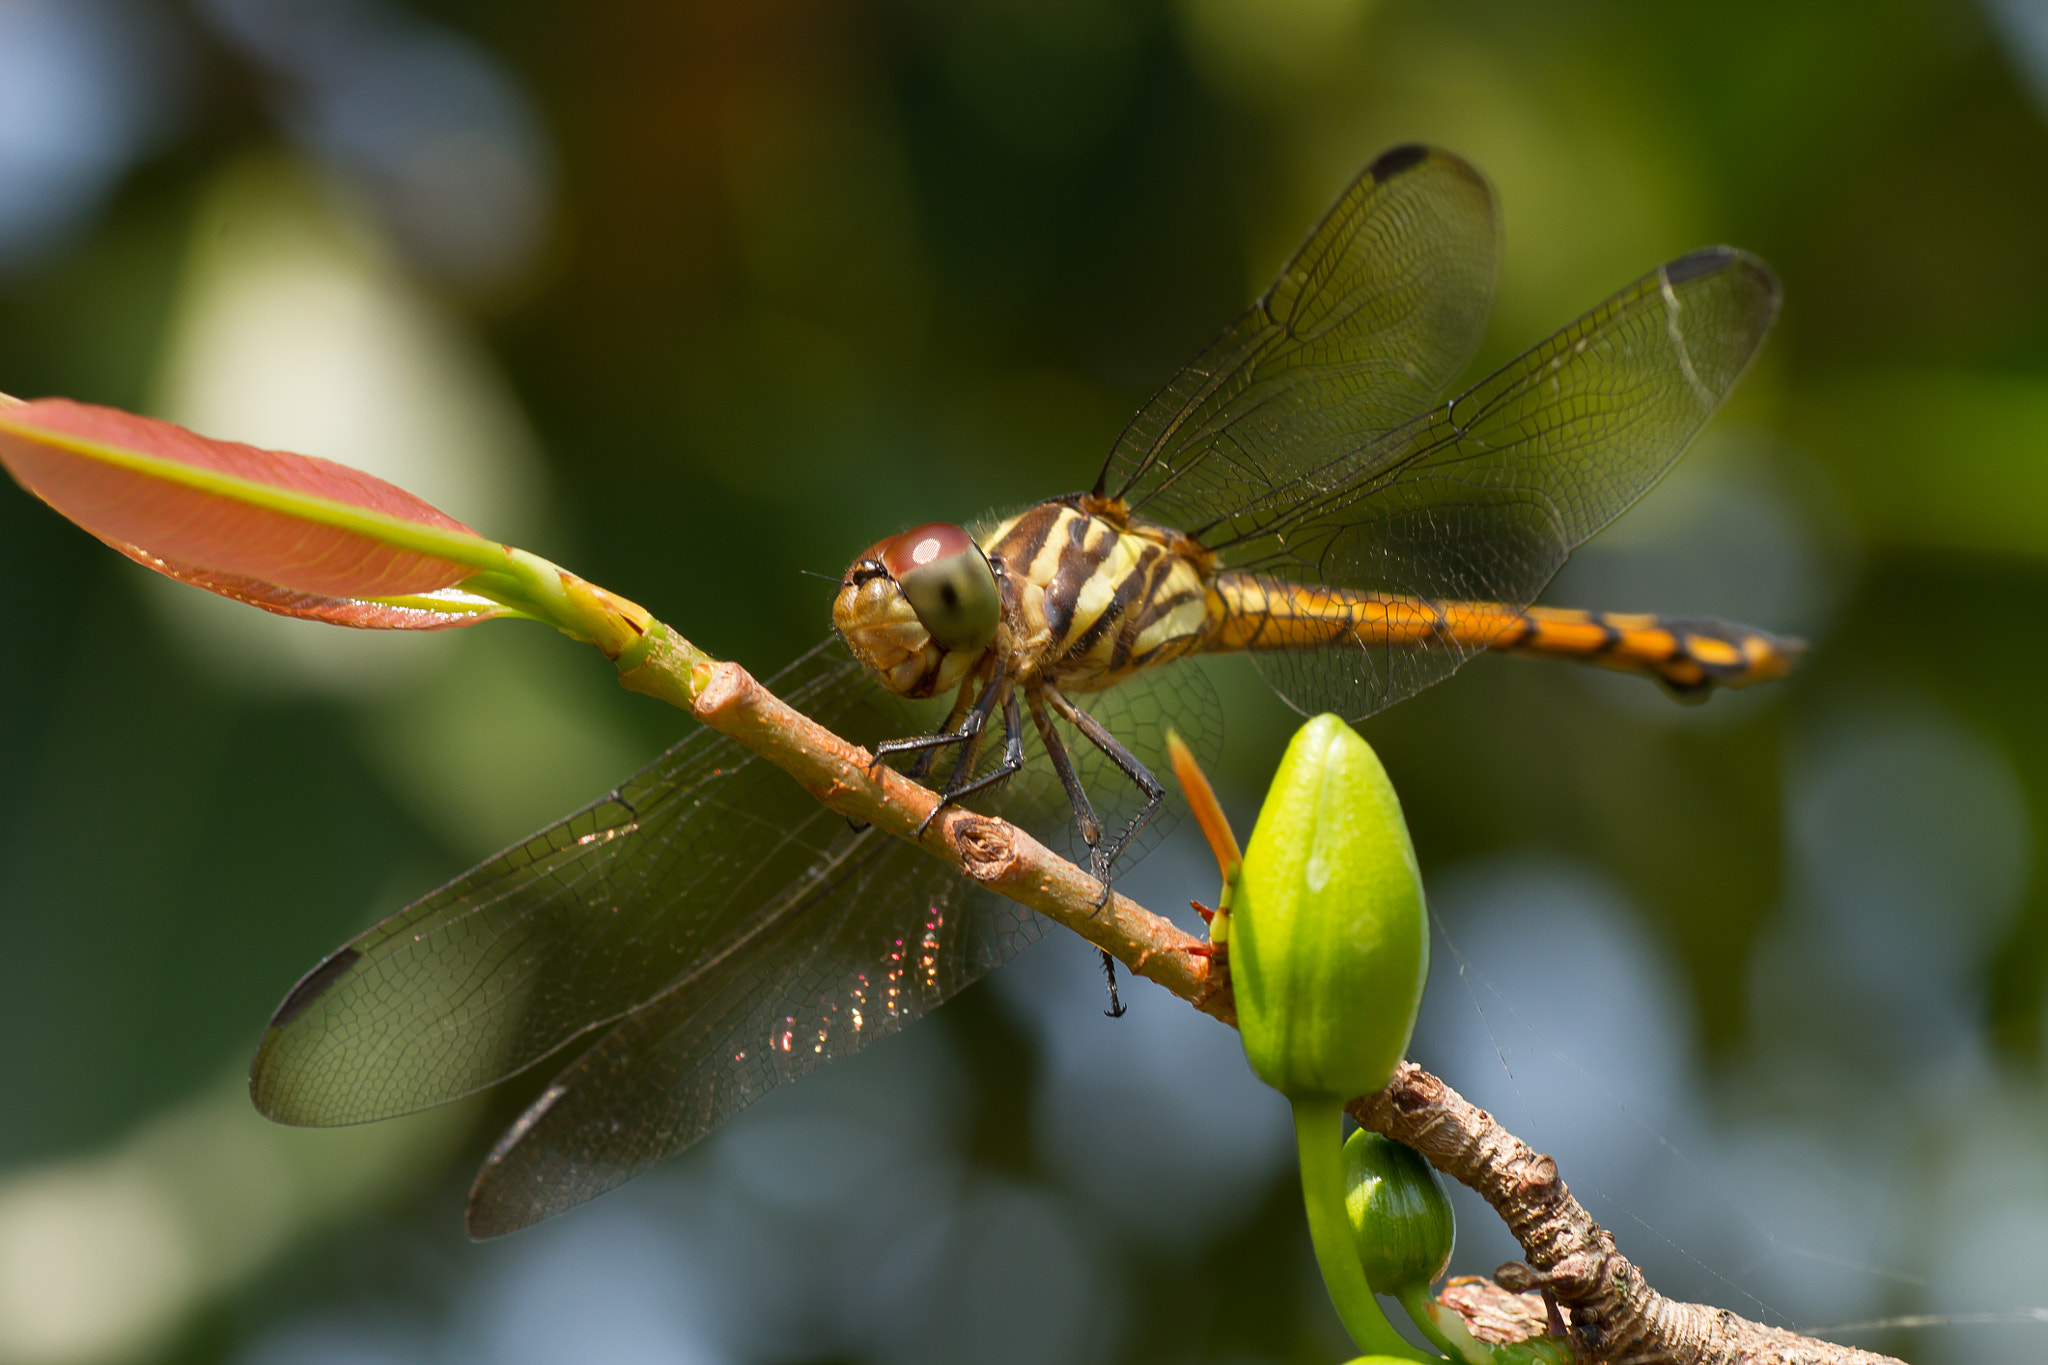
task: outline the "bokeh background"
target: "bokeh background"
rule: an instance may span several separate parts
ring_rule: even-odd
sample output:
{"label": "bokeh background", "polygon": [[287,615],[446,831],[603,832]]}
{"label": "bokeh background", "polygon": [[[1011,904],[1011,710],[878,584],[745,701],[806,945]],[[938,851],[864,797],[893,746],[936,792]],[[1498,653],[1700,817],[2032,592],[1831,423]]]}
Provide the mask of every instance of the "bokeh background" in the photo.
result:
{"label": "bokeh background", "polygon": [[[1771,260],[1789,300],[1762,362],[1676,475],[1572,563],[1550,601],[1740,618],[1814,642],[1792,682],[1681,709],[1636,680],[1492,659],[1366,725],[1406,798],[1437,914],[1436,975],[1414,1052],[1544,1151],[1664,1291],[1952,1365],[2048,1358],[2048,908],[2034,864],[2048,787],[2048,7],[2037,0],[1518,4],[1513,0],[584,0],[0,0],[0,390],[104,402],[367,467],[641,601],[713,651],[767,672],[823,634],[831,575],[878,535],[1085,486],[1126,416],[1243,305],[1351,172],[1385,145],[1419,137],[1461,150],[1494,178],[1506,213],[1506,273],[1483,366],[1505,358],[1667,257],[1725,240]],[[1143,986],[1112,1026],[1085,950],[1053,939],[911,1032],[775,1096],[663,1171],[534,1232],[480,1248],[461,1239],[460,1194],[492,1136],[540,1081],[418,1119],[324,1134],[273,1129],[249,1111],[240,1078],[268,1011],[298,975],[352,931],[615,782],[682,734],[686,721],[616,687],[602,660],[534,627],[382,638],[281,621],[154,580],[11,488],[0,493],[0,1362],[519,1362],[1332,1361],[1343,1353],[1302,1233],[1282,1106],[1246,1079],[1232,1035]],[[1222,783],[1247,816],[1292,721],[1249,672],[1220,670],[1232,726]],[[1213,869],[1180,837],[1123,884],[1161,908],[1213,892]],[[1454,1271],[1485,1274],[1515,1248],[1468,1202]]]}

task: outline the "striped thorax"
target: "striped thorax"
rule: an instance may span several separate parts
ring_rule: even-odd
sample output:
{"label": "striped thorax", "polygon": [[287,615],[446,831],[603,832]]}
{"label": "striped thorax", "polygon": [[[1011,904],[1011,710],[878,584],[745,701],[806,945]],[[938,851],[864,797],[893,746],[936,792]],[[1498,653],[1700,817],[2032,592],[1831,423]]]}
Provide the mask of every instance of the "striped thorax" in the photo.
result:
{"label": "striped thorax", "polygon": [[1120,502],[1077,495],[1041,503],[997,526],[984,541],[989,556],[1000,560],[1017,584],[1019,661],[1027,675],[1044,675],[1067,691],[1090,692],[1106,689],[1144,669],[1180,657],[1196,648],[1211,621],[1207,582],[1214,558],[1181,533],[1131,518]]}

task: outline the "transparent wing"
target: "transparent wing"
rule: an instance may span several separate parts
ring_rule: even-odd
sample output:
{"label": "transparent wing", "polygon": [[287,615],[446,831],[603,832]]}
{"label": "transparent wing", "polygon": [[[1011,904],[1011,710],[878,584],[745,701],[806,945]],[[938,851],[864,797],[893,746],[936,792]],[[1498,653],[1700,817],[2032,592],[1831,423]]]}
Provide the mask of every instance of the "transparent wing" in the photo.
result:
{"label": "transparent wing", "polygon": [[767,1091],[898,1029],[1014,955],[1032,933],[1028,913],[979,890],[962,897],[963,884],[949,867],[903,842],[871,830],[847,838],[834,856],[759,916],[757,935],[745,951],[774,970],[734,971],[716,963],[625,1018],[572,1062],[499,1142],[477,1176],[466,1215],[470,1234],[480,1239],[510,1232],[606,1192],[702,1137]]}
{"label": "transparent wing", "polygon": [[1282,488],[1405,422],[1438,398],[1474,354],[1487,323],[1498,269],[1499,242],[1494,200],[1484,178],[1461,158],[1439,150],[1410,146],[1387,151],[1360,174],[1286,264],[1264,296],[1144,407],[1124,431],[1097,481],[1096,492],[1123,497],[1145,517],[1198,535],[1221,514],[1269,499]]}
{"label": "transparent wing", "polygon": [[[1299,582],[1449,601],[1502,602],[1519,608],[1533,601],[1570,552],[1654,486],[1719,407],[1756,354],[1779,308],[1778,281],[1760,260],[1732,248],[1712,246],[1656,269],[1463,394],[1381,437],[1218,514],[1203,539],[1233,569],[1255,569]],[[1308,712],[1331,709],[1356,718],[1395,703],[1453,671],[1471,651],[1358,646],[1256,657],[1263,674],[1291,703]]]}
{"label": "transparent wing", "polygon": [[[250,1086],[258,1109],[281,1122],[320,1125],[361,1122],[409,1112],[477,1091],[616,1023],[655,997],[788,1003],[790,1011],[852,973],[887,974],[886,928],[945,911],[930,951],[951,964],[917,991],[880,999],[828,1045],[835,1056],[901,1024],[1019,948],[1033,930],[1029,913],[992,898],[959,912],[946,878],[911,885],[907,873],[930,857],[872,832],[856,831],[772,765],[716,732],[700,729],[607,797],[463,876],[354,940],[313,971],[281,1005],[256,1054]],[[917,728],[835,643],[813,651],[770,682],[781,696],[859,742]],[[708,1051],[730,1054],[757,1049],[760,1038],[703,1034]],[[882,939],[846,937],[856,909],[886,930]],[[703,1116],[708,1129],[759,1090],[723,1092],[731,1106]],[[742,1032],[756,1019],[743,1011],[720,1016]],[[849,898],[843,888],[858,882],[866,898]],[[907,874],[903,888],[892,887],[884,874]]]}

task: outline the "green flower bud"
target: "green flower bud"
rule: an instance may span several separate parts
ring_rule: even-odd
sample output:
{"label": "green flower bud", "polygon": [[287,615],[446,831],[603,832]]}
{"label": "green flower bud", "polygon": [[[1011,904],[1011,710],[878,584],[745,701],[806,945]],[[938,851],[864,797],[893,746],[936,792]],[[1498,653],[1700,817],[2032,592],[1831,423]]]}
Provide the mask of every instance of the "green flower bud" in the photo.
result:
{"label": "green flower bud", "polygon": [[1249,842],[1231,898],[1230,969],[1241,1035],[1249,1062],[1263,1081],[1291,1097],[1317,1095],[1344,1099],[1382,1089],[1407,1048],[1427,973],[1428,941],[1419,871],[1397,796],[1371,747],[1338,717],[1326,714],[1312,719],[1297,733],[1284,755]]}
{"label": "green flower bud", "polygon": [[1353,1133],[1344,1146],[1345,1204],[1367,1280],[1375,1292],[1397,1297],[1406,1287],[1432,1285],[1447,1269],[1455,1239],[1454,1215],[1438,1173],[1413,1149],[1379,1134],[1362,1129]]}

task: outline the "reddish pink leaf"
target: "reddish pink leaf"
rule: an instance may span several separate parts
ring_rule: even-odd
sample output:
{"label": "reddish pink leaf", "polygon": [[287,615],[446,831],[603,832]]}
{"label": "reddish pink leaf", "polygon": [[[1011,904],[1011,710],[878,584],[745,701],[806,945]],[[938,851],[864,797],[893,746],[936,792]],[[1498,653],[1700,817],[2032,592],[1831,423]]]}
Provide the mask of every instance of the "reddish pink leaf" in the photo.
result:
{"label": "reddish pink leaf", "polygon": [[174,579],[280,615],[363,629],[441,630],[468,625],[504,614],[506,608],[447,589],[438,596],[446,601],[437,605],[435,598],[416,598],[401,602],[342,598],[299,593],[259,580],[214,573],[158,559],[134,547],[107,542],[135,561]]}
{"label": "reddish pink leaf", "polygon": [[[207,439],[169,423],[63,399],[48,399],[0,407],[0,460],[21,484],[68,518],[129,557],[167,575],[281,614],[375,628],[436,628],[467,624],[495,613],[476,600],[449,595],[445,610],[433,602],[382,603],[364,599],[413,598],[450,589],[481,568],[496,567],[504,550],[400,487],[331,461]],[[430,532],[425,539],[463,555],[467,563],[405,544],[405,527],[337,526],[271,506],[255,506],[219,488],[185,486],[157,470],[133,468],[103,457],[125,452],[371,512]],[[74,448],[84,441],[105,454]]]}

